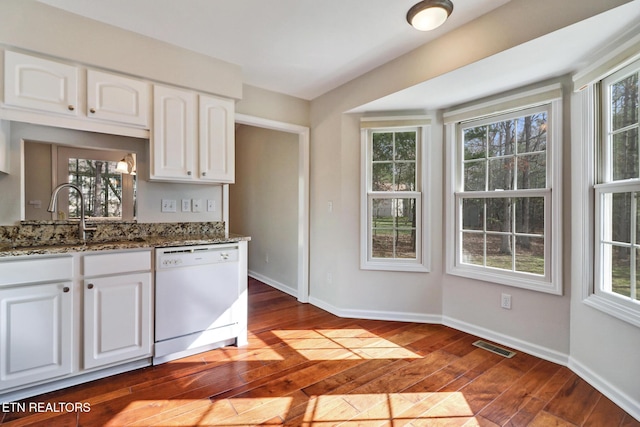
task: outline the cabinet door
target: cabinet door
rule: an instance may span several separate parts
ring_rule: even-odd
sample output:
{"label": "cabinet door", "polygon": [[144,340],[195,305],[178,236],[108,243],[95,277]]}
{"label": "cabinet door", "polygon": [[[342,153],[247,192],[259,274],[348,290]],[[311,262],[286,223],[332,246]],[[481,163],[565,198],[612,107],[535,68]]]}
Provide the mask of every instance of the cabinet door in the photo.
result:
{"label": "cabinet door", "polygon": [[151,331],[152,325],[151,272],[121,275],[91,279],[84,280],[84,368],[88,369],[118,362],[150,356],[152,345],[152,336]]}
{"label": "cabinet door", "polygon": [[235,104],[233,100],[200,95],[199,100],[199,148],[200,180],[228,183],[234,183],[235,142],[234,117]]}
{"label": "cabinet door", "polygon": [[76,116],[78,103],[78,71],[76,67],[69,65],[8,51],[5,51],[4,101],[5,105],[55,113]]}
{"label": "cabinet door", "polygon": [[0,390],[58,377],[72,372],[72,314],[73,298],[70,281],[61,283],[26,285],[9,288],[0,289]]}
{"label": "cabinet door", "polygon": [[87,117],[134,125],[138,125],[148,128],[148,117],[150,85],[142,81],[94,70],[87,70]]}
{"label": "cabinet door", "polygon": [[196,95],[188,91],[155,85],[154,90],[154,116],[153,131],[151,141],[151,179],[165,179],[183,181],[193,181],[196,177],[196,173],[194,159],[196,146],[195,133],[196,126],[195,121]]}

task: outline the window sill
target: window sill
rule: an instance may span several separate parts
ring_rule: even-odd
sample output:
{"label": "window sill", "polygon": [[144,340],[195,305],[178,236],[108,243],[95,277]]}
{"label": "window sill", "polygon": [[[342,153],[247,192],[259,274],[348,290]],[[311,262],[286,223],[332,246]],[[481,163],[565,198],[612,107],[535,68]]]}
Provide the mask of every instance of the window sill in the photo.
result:
{"label": "window sill", "polygon": [[478,268],[471,266],[456,266],[448,268],[447,273],[453,275],[509,286],[557,295],[562,295],[562,285],[559,281],[556,283],[550,282],[536,276],[531,275],[529,278],[527,274],[510,272],[496,269]]}
{"label": "window sill", "polygon": [[360,268],[363,270],[389,271],[408,272],[416,272],[427,273],[431,270],[426,266],[420,263],[416,262],[393,262],[381,260],[379,261],[362,261]]}
{"label": "window sill", "polygon": [[609,315],[631,324],[637,327],[640,327],[640,309],[634,309],[624,304],[620,304],[612,299],[603,297],[595,294],[591,294],[582,301],[587,305],[601,311]]}

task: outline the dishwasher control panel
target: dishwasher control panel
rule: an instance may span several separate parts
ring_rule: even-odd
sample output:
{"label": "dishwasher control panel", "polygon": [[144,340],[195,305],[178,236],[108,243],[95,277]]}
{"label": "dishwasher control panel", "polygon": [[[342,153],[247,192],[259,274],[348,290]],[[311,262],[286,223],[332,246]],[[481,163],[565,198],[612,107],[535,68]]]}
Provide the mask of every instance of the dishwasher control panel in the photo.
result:
{"label": "dishwasher control panel", "polygon": [[226,262],[237,262],[239,257],[239,250],[237,245],[216,245],[175,247],[156,249],[156,269],[175,268]]}

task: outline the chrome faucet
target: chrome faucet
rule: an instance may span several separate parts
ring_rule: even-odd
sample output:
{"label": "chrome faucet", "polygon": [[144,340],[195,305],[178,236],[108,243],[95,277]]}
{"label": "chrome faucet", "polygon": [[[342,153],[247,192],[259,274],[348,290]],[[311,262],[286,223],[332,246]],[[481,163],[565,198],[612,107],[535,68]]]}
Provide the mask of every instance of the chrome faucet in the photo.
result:
{"label": "chrome faucet", "polygon": [[64,183],[59,185],[53,190],[50,203],[47,212],[55,212],[56,210],[57,199],[59,191],[64,188],[68,188],[76,190],[79,194],[80,198],[80,211],[79,234],[79,238],[84,241],[86,238],[86,231],[94,231],[98,229],[95,227],[87,227],[85,223],[85,210],[84,197],[82,192],[79,187],[73,184],[68,183]]}

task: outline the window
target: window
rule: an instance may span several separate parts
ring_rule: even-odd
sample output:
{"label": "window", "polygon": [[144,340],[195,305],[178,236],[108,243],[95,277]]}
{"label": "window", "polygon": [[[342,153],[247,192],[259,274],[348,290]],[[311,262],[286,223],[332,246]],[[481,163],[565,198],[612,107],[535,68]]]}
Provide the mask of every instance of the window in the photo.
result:
{"label": "window", "polygon": [[595,187],[596,224],[595,237],[595,294],[615,304],[620,304],[631,310],[640,310],[640,212],[638,208],[638,197],[640,190],[639,134],[640,130],[639,105],[639,90],[640,60],[605,78],[601,83],[601,133],[598,157],[597,183]]}
{"label": "window", "polygon": [[[102,150],[82,149],[67,147],[58,147],[58,183],[68,182],[77,185],[83,192],[86,218],[134,219],[135,215],[135,196],[136,182],[134,174],[121,173],[115,169],[119,161],[128,157],[135,165],[135,156],[124,152]],[[59,198],[57,215],[72,218],[80,218],[80,196],[74,191],[63,190]],[[61,203],[64,199],[68,199],[68,204]]]}
{"label": "window", "polygon": [[[451,173],[450,184],[450,212],[452,219],[450,242],[454,242],[448,254],[448,273],[557,294],[561,294],[559,212],[560,206],[559,189],[553,186],[559,179],[557,165],[560,155],[560,91],[547,89],[540,92],[546,100],[542,103],[539,96],[527,96],[506,102],[510,107],[508,111],[480,116],[474,115],[488,110],[485,105],[463,112],[461,119],[448,123]],[[500,111],[498,104],[489,110]],[[458,111],[451,116],[461,117]],[[532,106],[531,99],[536,99]]]}
{"label": "window", "polygon": [[422,127],[401,127],[374,128],[363,129],[363,172],[362,229],[361,268],[368,269],[410,271],[428,271],[426,262],[427,258],[425,241],[423,237],[425,220],[424,215],[424,151],[423,147],[424,133]]}

